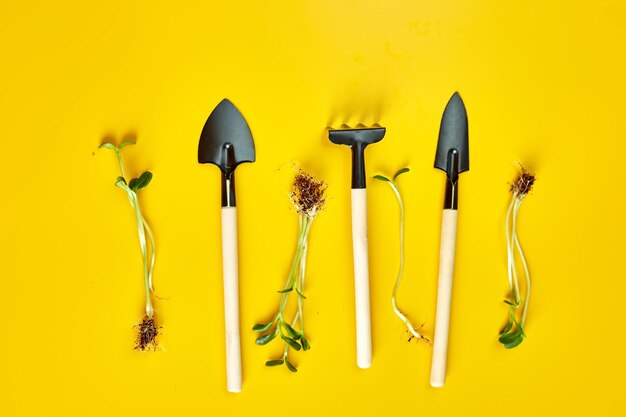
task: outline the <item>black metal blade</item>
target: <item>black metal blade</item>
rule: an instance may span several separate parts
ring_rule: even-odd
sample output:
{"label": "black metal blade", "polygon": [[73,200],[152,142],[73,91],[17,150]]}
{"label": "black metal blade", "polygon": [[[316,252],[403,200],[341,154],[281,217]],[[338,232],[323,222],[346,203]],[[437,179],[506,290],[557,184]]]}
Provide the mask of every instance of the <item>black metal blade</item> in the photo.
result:
{"label": "black metal blade", "polygon": [[[436,154],[434,166],[446,172],[449,177],[457,173],[461,173],[469,170],[468,122],[465,106],[458,92],[455,92],[448,103],[442,117]],[[458,167],[449,166],[448,161],[455,161],[458,159]],[[458,153],[458,157],[448,157],[453,153]]]}
{"label": "black metal blade", "polygon": [[225,175],[229,176],[239,163],[255,161],[255,148],[253,138],[249,126],[240,112],[228,99],[223,99],[212,112],[206,122],[201,134],[198,150],[198,163],[211,163],[217,165]]}

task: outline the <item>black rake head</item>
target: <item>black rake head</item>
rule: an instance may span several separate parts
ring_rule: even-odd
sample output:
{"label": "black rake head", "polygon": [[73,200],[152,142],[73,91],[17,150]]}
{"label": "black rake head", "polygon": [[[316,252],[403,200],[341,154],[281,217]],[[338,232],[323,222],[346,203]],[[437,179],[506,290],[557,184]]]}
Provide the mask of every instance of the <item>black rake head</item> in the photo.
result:
{"label": "black rake head", "polygon": [[365,188],[366,184],[364,157],[364,150],[367,145],[376,143],[382,140],[386,132],[386,128],[376,125],[369,127],[358,125],[354,128],[344,125],[339,129],[329,129],[329,138],[332,143],[349,146],[352,151],[352,189],[359,189]]}

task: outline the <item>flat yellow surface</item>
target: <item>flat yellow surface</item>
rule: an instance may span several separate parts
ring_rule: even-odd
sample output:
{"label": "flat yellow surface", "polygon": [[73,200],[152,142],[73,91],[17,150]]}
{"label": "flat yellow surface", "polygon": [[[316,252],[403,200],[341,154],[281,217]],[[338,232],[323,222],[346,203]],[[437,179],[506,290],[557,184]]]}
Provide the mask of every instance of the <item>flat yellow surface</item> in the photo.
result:
{"label": "flat yellow surface", "polygon": [[[622,1],[316,1],[138,2],[3,2],[0,6],[0,125],[2,196],[0,218],[0,414],[4,416],[182,416],[237,415],[532,416],[576,414],[615,415],[623,406],[625,337],[623,330],[625,202],[623,189],[626,8]],[[328,143],[326,126],[377,122],[389,129],[384,141],[367,149],[368,177],[407,166],[413,170],[399,181],[407,206],[407,265],[398,303],[429,337],[433,332],[444,174],[432,168],[441,114],[452,92],[461,91],[469,113],[471,170],[461,176],[459,224],[447,386],[437,390],[429,387],[431,347],[409,342],[389,303],[398,263],[398,213],[392,193],[384,184],[368,181],[374,361],[370,370],[356,369],[349,196],[350,158],[348,149]],[[200,130],[213,107],[226,96],[242,110],[254,134],[258,162],[238,168],[241,310],[244,391],[240,394],[226,394],[222,307],[219,174],[215,167],[198,165],[196,155]],[[264,361],[280,354],[278,343],[256,347],[251,326],[272,316],[293,253],[297,221],[286,194],[293,163],[314,172],[330,185],[328,207],[314,223],[310,243],[305,312],[312,350],[292,356],[300,372],[265,368]],[[143,299],[141,263],[133,215],[124,193],[113,185],[118,170],[111,151],[96,151],[105,134],[121,140],[128,131],[137,133],[138,145],[124,150],[130,175],[152,170],[155,180],[140,196],[157,238],[156,306],[163,333],[160,351],[144,354],[133,351],[134,325],[141,316]],[[506,352],[496,340],[508,312],[502,301],[507,292],[504,217],[516,159],[537,173],[537,187],[522,205],[519,230],[535,286],[523,345]]]}

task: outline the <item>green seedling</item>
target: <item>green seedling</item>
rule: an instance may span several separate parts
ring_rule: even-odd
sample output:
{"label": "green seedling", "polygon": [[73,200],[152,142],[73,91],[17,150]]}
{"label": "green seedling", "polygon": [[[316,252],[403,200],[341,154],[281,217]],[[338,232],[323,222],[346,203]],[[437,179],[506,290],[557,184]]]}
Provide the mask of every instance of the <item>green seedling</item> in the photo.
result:
{"label": "green seedling", "polygon": [[127,196],[135,215],[143,263],[143,274],[145,289],[145,314],[139,325],[135,348],[139,350],[157,349],[157,337],[159,333],[159,327],[156,323],[154,316],[154,310],[152,300],[152,295],[154,291],[153,282],[153,272],[155,261],[155,241],[151,230],[141,210],[138,197],[139,191],[146,188],[152,180],[152,172],[146,171],[138,177],[127,181],[121,154],[122,148],[136,143],[132,141],[125,141],[116,146],[111,143],[103,143],[98,147],[112,150],[115,154],[118,161],[121,175],[116,178],[115,185],[126,192]]}
{"label": "green seedling", "polygon": [[[510,349],[516,347],[525,339],[526,335],[524,330],[531,291],[531,283],[529,269],[517,235],[517,221],[519,210],[524,199],[531,190],[535,182],[535,176],[528,172],[521,164],[521,172],[510,188],[512,196],[507,212],[506,218],[507,264],[509,287],[509,298],[503,301],[509,306],[509,315],[508,322],[504,329],[500,332],[499,341],[505,348]],[[515,250],[523,267],[523,272],[526,279],[526,286],[525,297],[521,296],[517,267],[515,261]],[[516,313],[521,309],[520,314]]]}
{"label": "green seedling", "polygon": [[394,313],[398,316],[405,326],[410,335],[408,340],[416,339],[417,341],[422,340],[428,344],[431,342],[419,332],[412,324],[406,315],[398,307],[396,299],[397,295],[404,271],[404,256],[405,248],[404,237],[405,217],[403,200],[397,184],[397,180],[399,176],[409,171],[409,168],[402,168],[390,179],[381,175],[374,176],[374,179],[382,181],[388,184],[393,191],[399,204],[400,218],[399,239],[400,263],[398,272],[392,292],[392,298],[391,300]]}
{"label": "green seedling", "polygon": [[[325,194],[327,187],[325,183],[304,172],[300,171],[295,175],[290,196],[291,201],[298,213],[298,237],[294,255],[284,288],[277,292],[281,294],[278,310],[273,320],[265,324],[256,324],[252,330],[261,334],[256,340],[256,345],[265,345],[278,337],[284,343],[283,352],[280,358],[267,361],[265,366],[275,366],[284,365],[292,372],[297,372],[297,368],[288,358],[290,348],[295,351],[306,351],[310,349],[310,345],[305,334],[303,315],[304,288],[308,242],[308,238],[313,221],[323,208],[326,200]],[[297,299],[297,307],[290,320],[287,316],[286,309],[289,298],[293,294]]]}

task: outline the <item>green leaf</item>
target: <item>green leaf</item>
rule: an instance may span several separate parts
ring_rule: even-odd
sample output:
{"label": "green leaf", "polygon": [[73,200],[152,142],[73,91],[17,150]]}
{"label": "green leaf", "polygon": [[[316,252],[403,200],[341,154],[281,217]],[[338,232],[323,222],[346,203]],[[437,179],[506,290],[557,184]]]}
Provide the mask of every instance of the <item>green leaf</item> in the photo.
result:
{"label": "green leaf", "polygon": [[297,368],[287,360],[285,360],[285,363],[288,369],[292,372],[297,372]]}
{"label": "green leaf", "polygon": [[126,188],[126,182],[124,178],[120,176],[118,176],[115,183],[114,182],[115,186],[116,186],[120,188]]}
{"label": "green leaf", "polygon": [[258,345],[264,345],[268,343],[273,340],[276,336],[276,332],[274,332],[269,334],[261,336],[258,338],[257,338],[255,343]]}
{"label": "green leaf", "polygon": [[288,345],[294,349],[294,350],[299,351],[301,350],[301,347],[299,343],[293,339],[285,336],[283,335],[281,335],[281,337]]}
{"label": "green leaf", "polygon": [[307,299],[307,297],[301,292],[296,288],[296,291],[299,296],[303,299]]}
{"label": "green leaf", "polygon": [[506,300],[503,300],[504,303],[512,307],[516,308],[520,306],[520,302],[514,303],[510,301],[505,299]]}
{"label": "green leaf", "polygon": [[258,332],[264,332],[268,330],[274,323],[273,321],[269,323],[264,325],[265,324],[255,324],[252,329],[253,331]]}
{"label": "green leaf", "polygon": [[506,349],[514,347],[518,345],[522,342],[524,338],[524,334],[517,328],[515,330],[509,333],[503,335],[499,338],[499,342],[503,344]]}
{"label": "green leaf", "polygon": [[266,366],[271,367],[281,365],[285,362],[284,361],[283,359],[278,359],[280,360],[270,360],[265,363]]}
{"label": "green leaf", "polygon": [[515,341],[519,338],[523,338],[524,337],[524,333],[517,327],[512,332],[506,333],[501,336],[500,335],[499,342],[505,345],[509,344]]}
{"label": "green leaf", "polygon": [[135,191],[137,191],[146,188],[151,181],[153,176],[151,172],[150,171],[146,171],[139,177],[134,185],[135,185]]}
{"label": "green leaf", "polygon": [[512,328],[513,326],[513,322],[509,320],[509,321],[505,327],[499,334],[502,335],[509,332]]}
{"label": "green leaf", "polygon": [[382,181],[391,182],[391,180],[386,177],[385,177],[381,175],[376,175],[372,178]]}
{"label": "green leaf", "polygon": [[290,338],[296,340],[300,339],[301,335],[286,322],[282,322],[281,324],[288,334]]}
{"label": "green leaf", "polygon": [[132,179],[131,179],[128,185],[133,191],[137,191],[135,187],[136,187],[137,179],[138,178],[134,178]]}
{"label": "green leaf", "polygon": [[122,148],[129,145],[134,145],[137,143],[133,141],[125,141],[121,143],[120,143],[118,147],[121,149]]}
{"label": "green leaf", "polygon": [[525,337],[519,337],[512,342],[510,343],[504,344],[504,347],[507,349],[511,349],[517,346],[523,342],[524,338]]}
{"label": "green leaf", "polygon": [[302,345],[303,350],[306,351],[310,349],[311,348],[309,343],[308,342],[307,338],[303,335],[302,334],[300,342]]}
{"label": "green leaf", "polygon": [[288,293],[292,291],[293,291],[293,287],[285,289],[281,290],[276,291],[279,293]]}
{"label": "green leaf", "polygon": [[397,171],[394,176],[393,178],[394,182],[398,176],[399,177],[402,174],[410,171],[408,167],[407,169],[406,167]]}
{"label": "green leaf", "polygon": [[514,323],[516,327],[516,331],[522,335],[523,336],[525,336],[524,330],[517,320],[516,320],[514,315],[512,311],[511,312],[511,319]]}
{"label": "green leaf", "polygon": [[106,142],[99,145],[98,149],[106,148],[111,150],[116,151],[116,147],[113,144]]}

